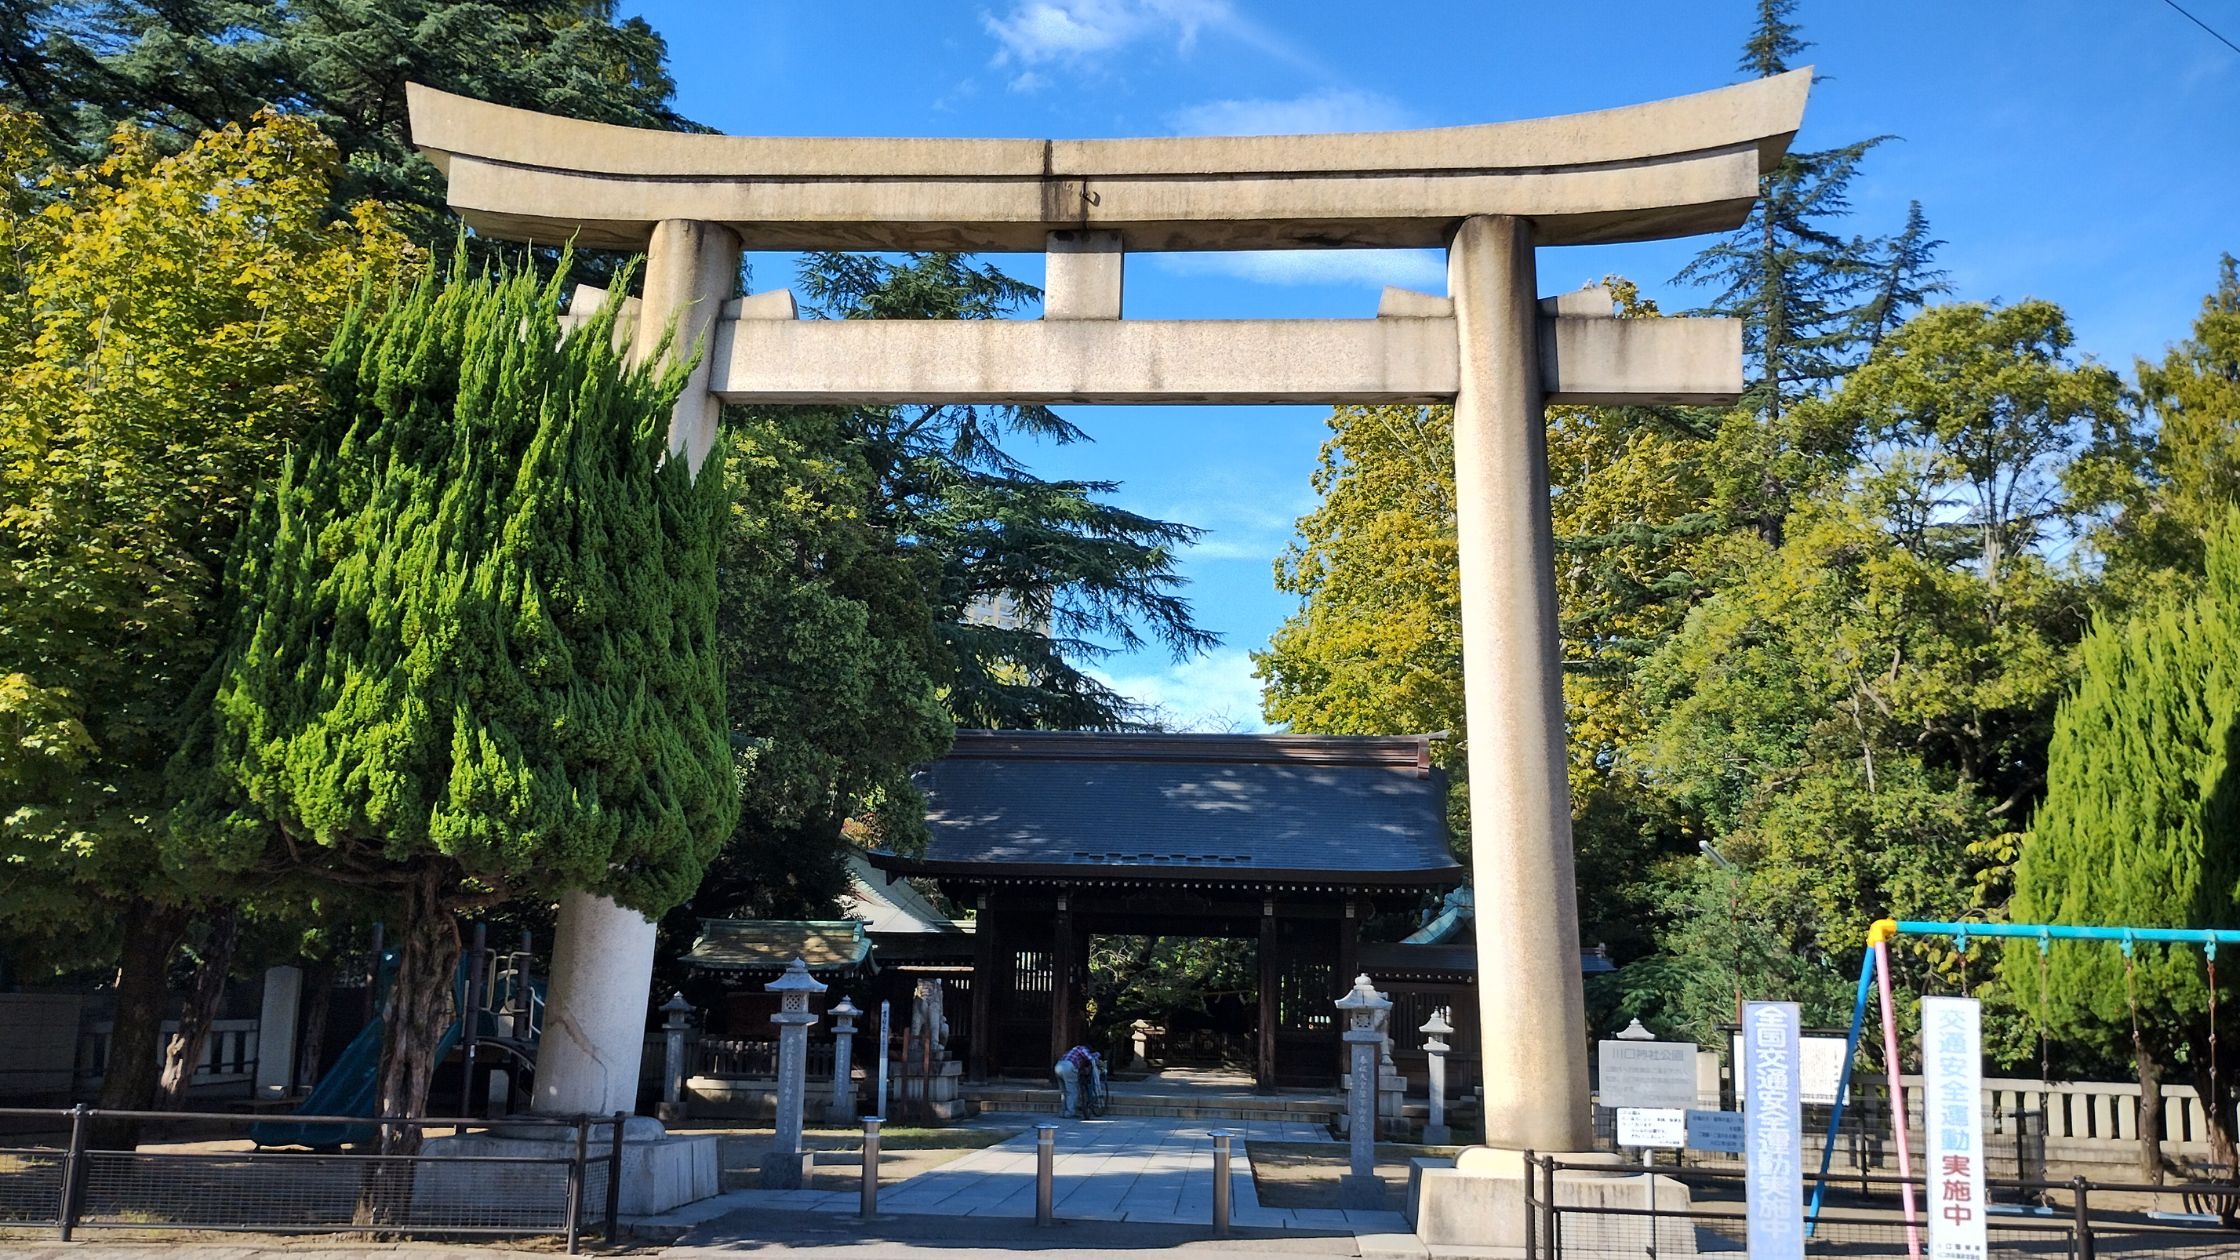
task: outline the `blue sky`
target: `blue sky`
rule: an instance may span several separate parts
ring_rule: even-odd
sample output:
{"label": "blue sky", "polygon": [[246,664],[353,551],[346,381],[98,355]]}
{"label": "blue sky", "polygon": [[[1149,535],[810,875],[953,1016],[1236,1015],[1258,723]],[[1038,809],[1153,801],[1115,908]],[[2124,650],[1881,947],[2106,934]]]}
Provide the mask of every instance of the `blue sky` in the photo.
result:
{"label": "blue sky", "polygon": [[[1627,104],[1729,84],[1754,5],[1742,0],[1329,4],[1305,0],[998,0],[983,4],[888,0],[809,3],[625,2],[666,36],[684,113],[738,134],[1086,137],[1368,129],[1477,123]],[[1887,133],[1855,187],[1853,232],[1894,231],[1912,198],[1922,201],[1961,299],[2051,298],[2071,312],[2081,350],[2120,369],[2184,336],[2222,252],[2240,249],[2240,57],[2159,0],[1886,0],[1865,4],[1807,0],[1798,13],[1820,73],[1799,145],[1815,148]],[[1203,658],[1178,663],[1155,651],[1112,659],[1103,672],[1186,727],[1257,724],[1257,692],[1247,661],[1292,607],[1272,585],[1270,564],[1307,508],[1325,408],[1067,408],[1095,444],[1029,452],[1042,475],[1120,480],[1123,505],[1211,531],[1181,563],[1201,619],[1225,644]],[[1128,263],[1126,313],[1133,317],[1370,316],[1382,284],[1442,290],[1444,269],[1434,253],[1376,252],[1135,257]],[[1635,279],[1673,310],[1701,299],[1668,283],[1696,246],[1680,243],[1541,251],[1542,288],[1553,293],[1614,271]],[[2240,0],[2181,0],[2196,15],[2240,42]],[[756,288],[790,284],[789,260],[756,258]],[[1013,256],[1005,268],[1039,283],[1039,257]]]}

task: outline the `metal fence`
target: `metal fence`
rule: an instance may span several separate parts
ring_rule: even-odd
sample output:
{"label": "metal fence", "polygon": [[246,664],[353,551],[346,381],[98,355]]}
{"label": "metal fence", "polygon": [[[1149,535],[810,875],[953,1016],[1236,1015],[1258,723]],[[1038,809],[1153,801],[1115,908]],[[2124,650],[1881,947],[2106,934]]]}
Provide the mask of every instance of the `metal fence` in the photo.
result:
{"label": "metal fence", "polygon": [[[257,1148],[244,1131],[260,1117],[226,1113],[104,1111],[80,1106],[68,1110],[0,1109],[0,1229],[51,1229],[65,1242],[79,1229],[175,1230],[430,1235],[557,1235],[574,1255],[588,1226],[595,1223],[610,1242],[616,1237],[620,1182],[611,1174],[620,1162],[625,1116],[571,1121],[510,1118],[497,1125],[482,1120],[434,1118],[381,1122],[388,1126],[469,1137],[451,1150],[385,1156],[372,1144],[318,1150]],[[486,1152],[493,1127],[505,1137],[543,1140],[551,1153]],[[101,1141],[101,1133],[138,1129],[138,1146]],[[364,1126],[363,1117],[302,1116],[290,1120]]]}
{"label": "metal fence", "polygon": [[[1746,1251],[1747,1231],[1742,1169],[1705,1166],[1630,1168],[1602,1163],[1574,1163],[1528,1153],[1522,1252],[1528,1260],[1643,1260]],[[2092,1181],[2079,1177],[2066,1182],[1992,1178],[1986,1181],[1988,1258],[2170,1257],[2174,1259],[2240,1255],[2240,1232],[2226,1223],[2240,1207],[2240,1187],[2229,1183],[2130,1184]],[[1806,1239],[1807,1256],[1905,1256],[1911,1232],[1926,1244],[1927,1222],[1908,1226],[1899,1195],[1908,1178],[1867,1172],[1829,1181],[1824,1204]],[[1914,1177],[1916,1204],[1925,1205],[1922,1177]]]}

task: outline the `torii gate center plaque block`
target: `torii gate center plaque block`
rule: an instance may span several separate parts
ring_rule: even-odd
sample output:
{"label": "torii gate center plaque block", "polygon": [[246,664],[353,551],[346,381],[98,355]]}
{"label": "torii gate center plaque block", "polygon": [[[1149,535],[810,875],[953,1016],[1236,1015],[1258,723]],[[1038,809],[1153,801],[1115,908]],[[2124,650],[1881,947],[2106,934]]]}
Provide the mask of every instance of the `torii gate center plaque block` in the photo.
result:
{"label": "torii gate center plaque block", "polygon": [[[1547,403],[1723,403],[1742,391],[1741,329],[1718,319],[1619,319],[1597,289],[1542,301],[1535,286],[1536,247],[1673,238],[1737,227],[1799,126],[1812,72],[1806,69],[1701,94],[1586,114],[1474,126],[1384,133],[1100,140],[763,138],[652,132],[554,117],[411,87],[413,140],[447,174],[449,204],[483,235],[647,252],[636,347],[648,354],[673,322],[679,347],[706,346],[672,426],[672,446],[696,466],[712,444],[719,402],[1452,403],[1455,422],[1472,829],[1489,1147],[1582,1152],[1591,1141],[1544,435]],[[1388,290],[1373,319],[1131,321],[1121,317],[1125,255],[1136,252],[1435,246],[1449,251],[1447,295]],[[741,249],[1046,251],[1049,269],[1042,319],[1012,321],[799,321],[786,293],[733,296]],[[539,1107],[552,1111],[612,1104],[588,1078],[633,1080],[653,943],[651,925],[599,898],[571,898],[561,928],[600,936],[574,975],[554,975],[553,1016],[602,1048],[578,1059],[540,1066]]]}

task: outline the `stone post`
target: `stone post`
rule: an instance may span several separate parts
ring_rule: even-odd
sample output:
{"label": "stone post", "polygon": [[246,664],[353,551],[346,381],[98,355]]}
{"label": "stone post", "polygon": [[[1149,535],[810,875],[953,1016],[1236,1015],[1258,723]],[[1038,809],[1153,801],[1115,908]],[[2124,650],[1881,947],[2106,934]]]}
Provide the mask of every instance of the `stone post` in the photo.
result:
{"label": "stone post", "polygon": [[1427,1055],[1428,1095],[1428,1116],[1422,1139],[1425,1144],[1442,1145],[1452,1141],[1451,1131],[1445,1122],[1446,1056],[1452,1047],[1443,1039],[1454,1031],[1449,1021],[1447,1008],[1434,1009],[1427,1022],[1418,1029],[1429,1037],[1424,1045]]}
{"label": "stone post", "polygon": [[1584,1152],[1592,1145],[1559,640],[1557,627],[1533,240],[1530,222],[1502,215],[1465,218],[1449,246],[1449,282],[1459,341],[1459,386],[1454,409],[1458,541],[1467,725],[1486,1143],[1497,1148]]}
{"label": "stone post", "polygon": [[828,1010],[834,1019],[835,1051],[830,1103],[828,1114],[830,1123],[842,1126],[853,1125],[856,1118],[855,1095],[852,1078],[852,1041],[856,1030],[854,1020],[862,1012],[844,997]]}
{"label": "stone post", "polygon": [[665,1015],[663,1026],[665,1055],[662,1100],[659,1117],[665,1124],[674,1123],[684,1118],[683,1083],[687,1073],[685,1042],[689,1017],[693,1009],[679,992],[660,1008]]}
{"label": "stone post", "polygon": [[762,1160],[761,1183],[763,1189],[801,1189],[808,1181],[810,1161],[802,1146],[806,1077],[807,1033],[818,1017],[808,1009],[808,999],[828,987],[809,975],[804,960],[797,957],[780,977],[765,986],[766,991],[780,995],[783,1008],[770,1018],[779,1028],[778,1071],[775,1130],[772,1151]]}
{"label": "stone post", "polygon": [[[1406,1083],[1393,1058],[1394,1039],[1388,1015],[1379,1022],[1384,1034],[1380,1048],[1378,1072],[1379,1136],[1401,1138],[1405,1133],[1405,1120],[1403,1110]],[[1390,1004],[1390,994],[1379,990],[1378,996]]]}
{"label": "stone post", "polygon": [[1148,1042],[1152,1026],[1147,1020],[1139,1019],[1131,1024],[1132,1050],[1132,1059],[1128,1069],[1132,1071],[1149,1071],[1149,1066],[1147,1055]]}
{"label": "stone post", "polygon": [[[534,1110],[548,1116],[604,1116],[634,1110],[656,936],[655,925],[642,915],[602,896],[576,891],[560,898],[545,1038],[541,1041]],[[662,336],[675,322],[676,336],[666,344],[668,356],[689,355],[708,332],[736,286],[740,257],[740,238],[727,226],[679,220],[657,223],[648,248],[639,324],[634,335],[632,357],[643,362],[663,346]],[[672,413],[669,449],[685,455],[694,474],[714,442],[720,403],[706,392],[711,357],[703,353]],[[658,1135],[658,1123],[647,1119],[642,1125]]]}
{"label": "stone post", "polygon": [[1377,1132],[1376,1093],[1379,1071],[1379,1051],[1384,1039],[1384,1024],[1392,1004],[1374,989],[1367,975],[1359,975],[1352,990],[1335,1003],[1345,1027],[1342,1036],[1351,1054],[1348,1108],[1350,1144],[1350,1171],[1341,1178],[1341,1206],[1350,1210],[1380,1210],[1384,1208],[1383,1186],[1375,1173],[1375,1143]]}
{"label": "stone post", "polygon": [[303,983],[303,969],[292,965],[268,967],[264,975],[258,1030],[255,1087],[259,1097],[286,1098],[294,1093],[299,1008]]}

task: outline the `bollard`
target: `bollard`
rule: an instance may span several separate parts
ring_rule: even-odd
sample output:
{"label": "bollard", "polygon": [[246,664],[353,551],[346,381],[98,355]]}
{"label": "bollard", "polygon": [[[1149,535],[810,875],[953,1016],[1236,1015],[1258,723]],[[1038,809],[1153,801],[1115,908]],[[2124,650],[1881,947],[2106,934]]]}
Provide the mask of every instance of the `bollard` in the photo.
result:
{"label": "bollard", "polygon": [[2085,1177],[2080,1175],[2072,1178],[2070,1184],[2073,1196],[2072,1210],[2073,1214],[2074,1254],[2078,1260],[2095,1260],[2096,1249],[2089,1218],[2088,1193],[2090,1184]]}
{"label": "bollard", "polygon": [[631,1113],[618,1110],[613,1114],[604,1203],[605,1218],[603,1234],[605,1241],[611,1244],[617,1241],[622,1158],[624,1150],[626,1123]]}
{"label": "bollard", "polygon": [[868,1219],[876,1214],[879,1183],[879,1171],[882,1116],[864,1117],[863,1167],[861,1177],[859,1215]]}
{"label": "bollard", "polygon": [[1058,1126],[1046,1123],[1037,1125],[1036,1222],[1038,1226],[1051,1226],[1054,1222],[1054,1141]]}
{"label": "bollard", "polygon": [[1527,1260],[1538,1260],[1537,1235],[1539,1208],[1534,1177],[1538,1166],[1534,1150],[1528,1149],[1523,1152],[1522,1159],[1524,1174],[1522,1181],[1525,1203],[1525,1211],[1523,1217],[1523,1253]]}
{"label": "bollard", "polygon": [[566,1194],[566,1225],[565,1236],[566,1254],[579,1255],[582,1212],[582,1200],[588,1151],[589,1117],[581,1117],[576,1120],[574,1157],[568,1167]]}
{"label": "bollard", "polygon": [[1231,1130],[1217,1129],[1211,1132],[1214,1148],[1214,1178],[1212,1206],[1213,1216],[1212,1223],[1215,1236],[1221,1238],[1229,1237],[1231,1230]]}
{"label": "bollard", "polygon": [[65,1155],[57,1209],[57,1223],[59,1240],[66,1243],[72,1240],[84,1175],[83,1166],[85,1160],[88,1107],[80,1102],[69,1111],[70,1123],[69,1143]]}

